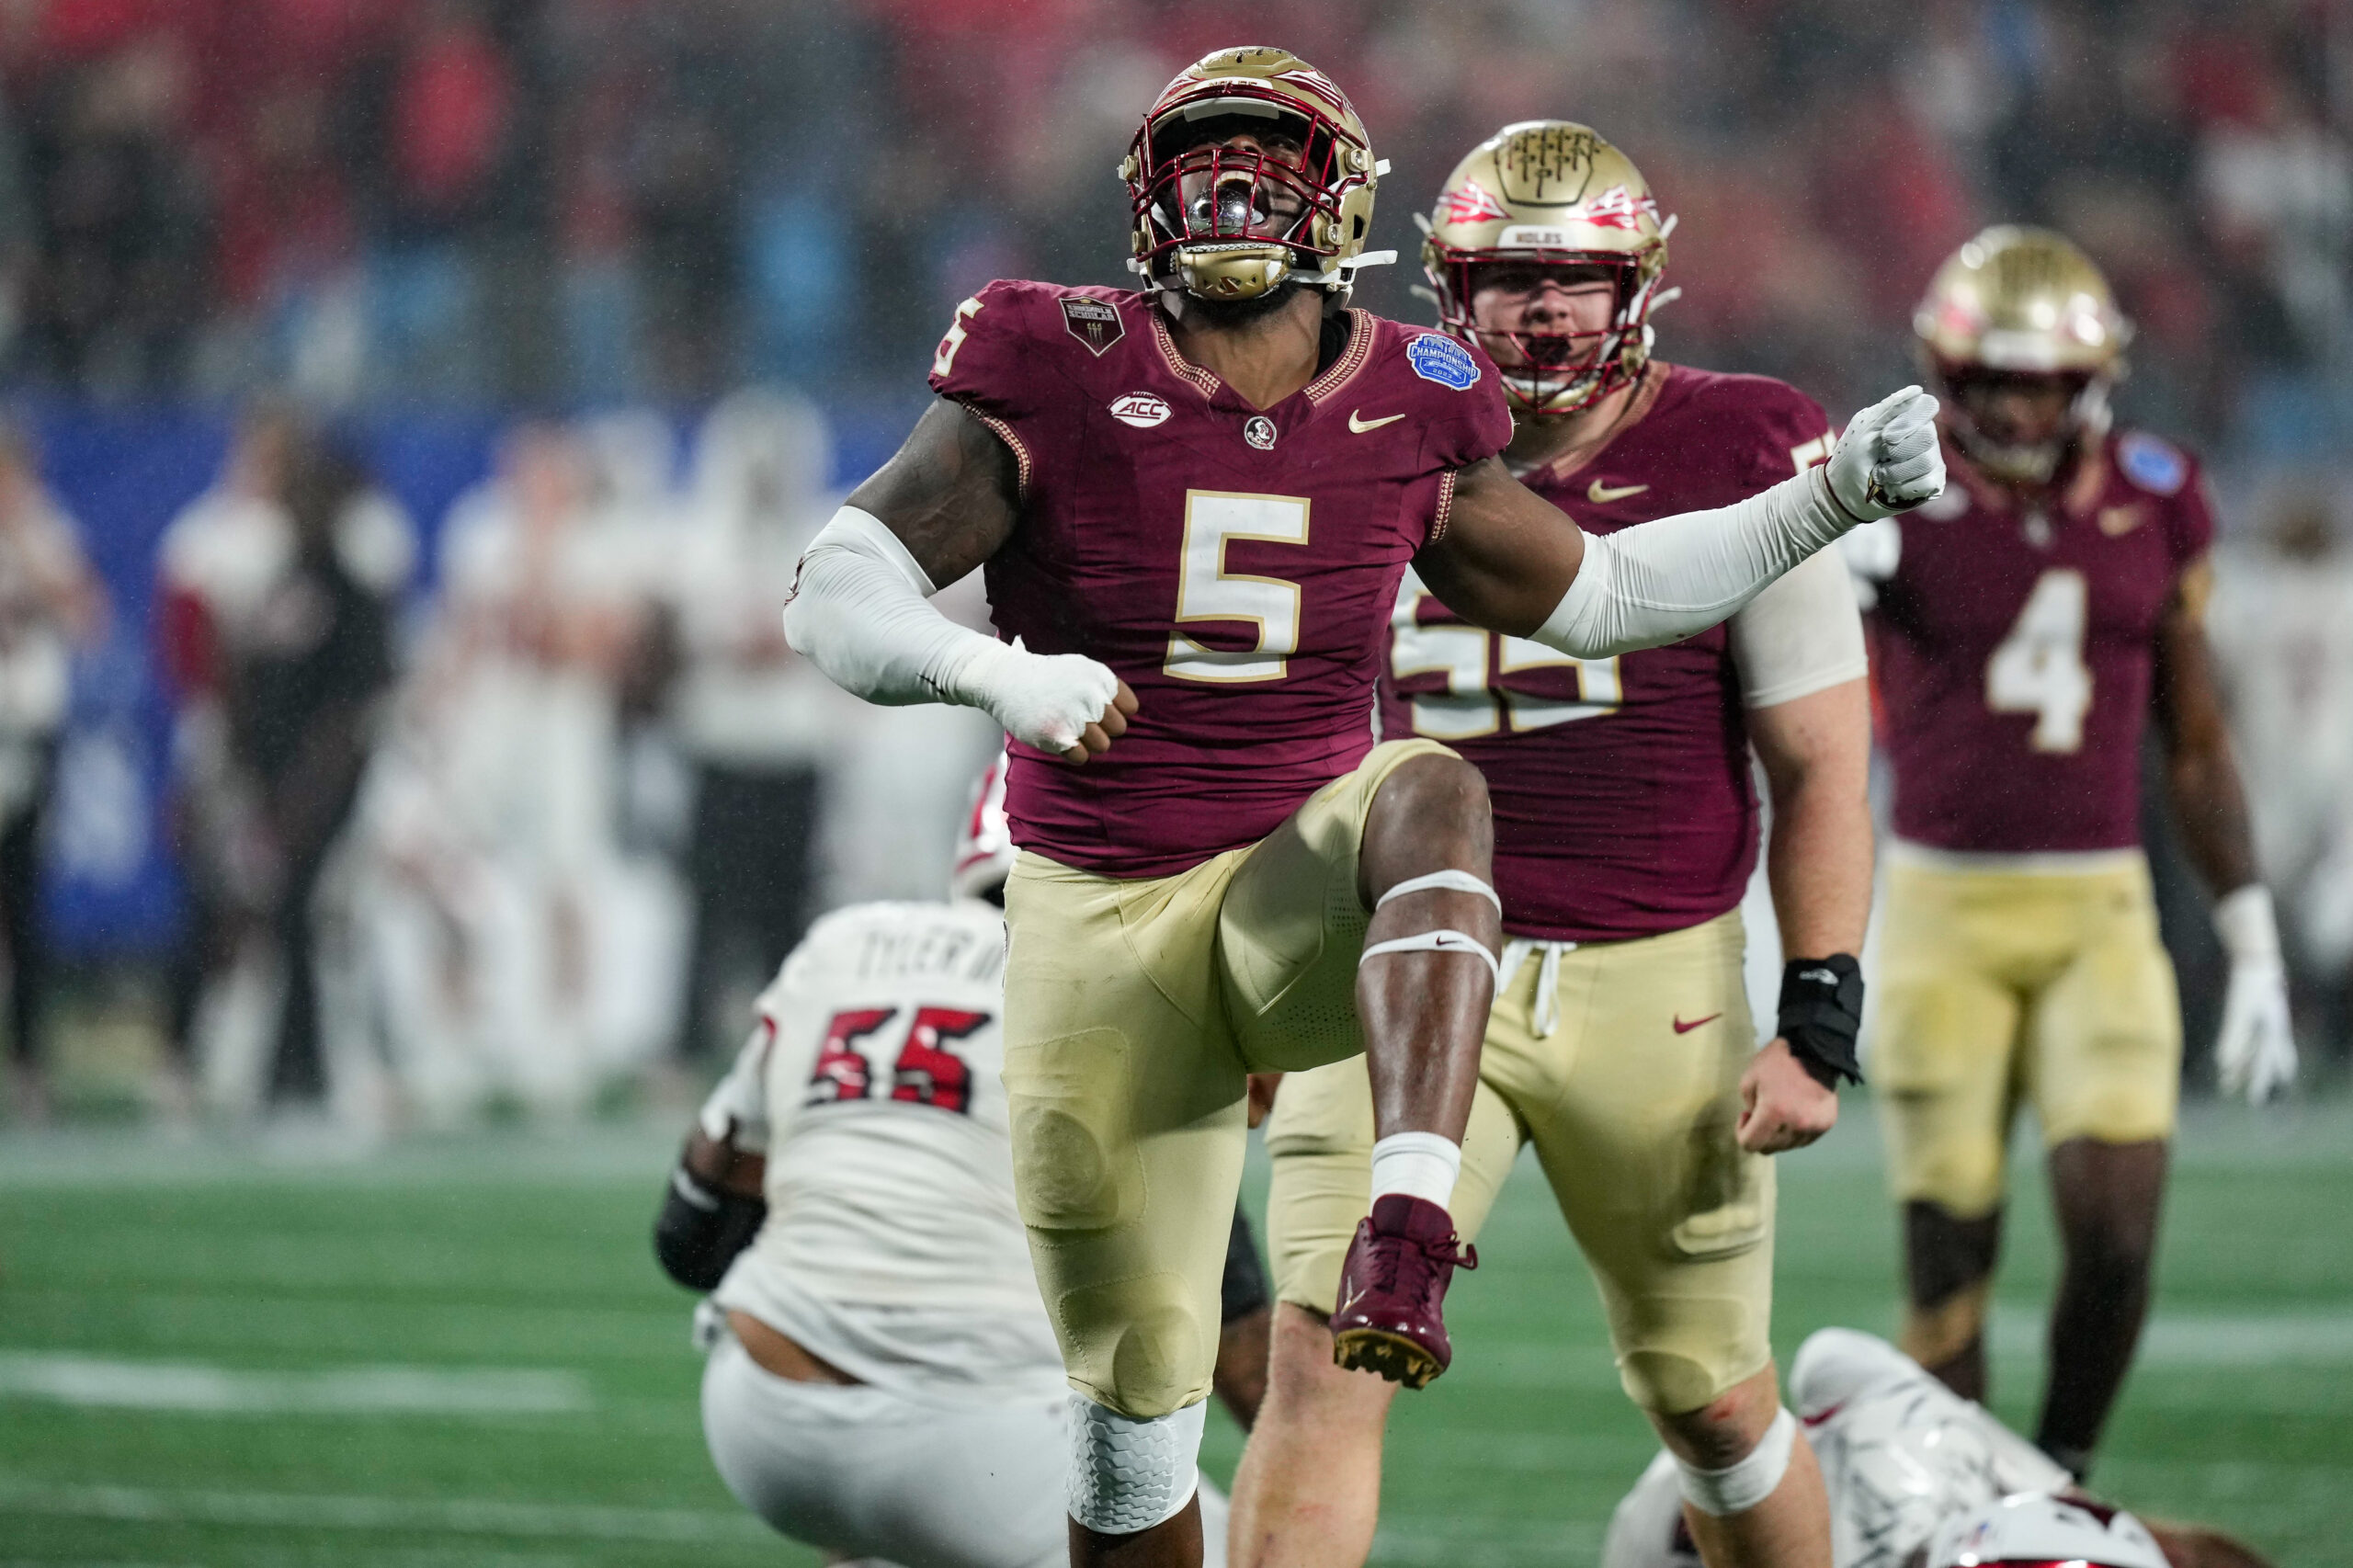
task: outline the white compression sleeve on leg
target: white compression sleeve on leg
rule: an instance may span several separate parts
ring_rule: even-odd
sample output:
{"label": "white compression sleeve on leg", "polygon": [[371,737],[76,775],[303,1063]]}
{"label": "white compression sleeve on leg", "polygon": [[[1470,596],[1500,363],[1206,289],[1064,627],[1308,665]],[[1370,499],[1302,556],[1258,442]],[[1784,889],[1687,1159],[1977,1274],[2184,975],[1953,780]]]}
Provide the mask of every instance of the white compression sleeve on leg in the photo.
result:
{"label": "white compression sleeve on leg", "polygon": [[1794,1416],[1783,1406],[1747,1456],[1722,1470],[1704,1470],[1677,1459],[1683,1497],[1694,1507],[1712,1517],[1721,1517],[1744,1513],[1761,1504],[1778,1488],[1790,1463],[1798,1429]]}
{"label": "white compression sleeve on leg", "polygon": [[1400,1194],[1422,1199],[1446,1209],[1460,1175],[1462,1152],[1460,1144],[1435,1132],[1409,1131],[1382,1137],[1374,1144],[1371,1156],[1370,1198],[1375,1200],[1388,1195]]}
{"label": "white compression sleeve on leg", "polygon": [[1175,1516],[1191,1500],[1199,1480],[1198,1458],[1204,1427],[1207,1403],[1201,1401],[1163,1416],[1141,1420],[1122,1415],[1074,1392],[1071,1396],[1073,1455],[1069,1477],[1069,1513],[1080,1525],[1099,1534],[1126,1535],[1150,1528]]}
{"label": "white compression sleeve on leg", "polygon": [[1824,466],[1818,465],[1730,506],[1663,517],[1605,536],[1586,535],[1585,557],[1575,579],[1533,640],[1578,658],[1602,658],[1676,642],[1713,626],[1748,603],[1771,582],[1864,520],[1844,511],[1829,489]]}
{"label": "white compression sleeve on leg", "polygon": [[1051,752],[1066,751],[1113,700],[1118,678],[1107,666],[1078,654],[1040,655],[955,624],[926,602],[936,586],[901,541],[879,519],[858,508],[844,506],[801,556],[793,593],[782,612],[788,642],[846,690],[882,705],[938,701],[981,708],[1023,743]]}

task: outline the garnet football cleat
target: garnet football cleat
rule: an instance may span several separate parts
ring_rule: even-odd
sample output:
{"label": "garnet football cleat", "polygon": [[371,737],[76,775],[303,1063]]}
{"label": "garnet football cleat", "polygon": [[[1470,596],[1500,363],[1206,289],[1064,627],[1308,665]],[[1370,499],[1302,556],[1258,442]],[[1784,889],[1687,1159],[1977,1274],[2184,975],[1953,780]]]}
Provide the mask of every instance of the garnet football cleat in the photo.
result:
{"label": "garnet football cleat", "polygon": [[1331,1318],[1336,1364],[1346,1369],[1368,1370],[1409,1388],[1422,1388],[1449,1367],[1451,1351],[1442,1315],[1443,1298],[1455,1267],[1476,1267],[1476,1249],[1460,1246],[1449,1214],[1439,1205],[1414,1197],[1392,1193],[1376,1199],[1370,1216],[1360,1221],[1342,1270],[1337,1308]]}

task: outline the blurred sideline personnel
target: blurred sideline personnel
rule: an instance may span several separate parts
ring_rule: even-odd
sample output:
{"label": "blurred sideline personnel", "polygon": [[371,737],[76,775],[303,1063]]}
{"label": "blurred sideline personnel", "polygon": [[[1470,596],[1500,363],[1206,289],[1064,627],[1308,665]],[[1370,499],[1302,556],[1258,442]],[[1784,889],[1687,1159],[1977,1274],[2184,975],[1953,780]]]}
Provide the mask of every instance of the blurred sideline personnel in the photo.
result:
{"label": "blurred sideline personnel", "polygon": [[[956,851],[949,903],[874,903],[821,919],[762,998],[755,1033],[700,1114],[657,1226],[657,1253],[674,1278],[714,1294],[698,1317],[711,1351],[702,1391],[706,1434],[717,1470],[738,1498],[785,1535],[847,1556],[961,1568],[1045,1568],[1066,1558],[1065,1477],[1073,1425],[1057,1348],[1038,1294],[1013,1194],[999,1027],[1005,949],[1002,888],[1013,864],[1001,760],[985,774]],[[1264,1389],[1267,1298],[1253,1237],[1237,1211],[1226,1267],[1218,1391],[1246,1428]],[[1223,1562],[1223,1501],[1207,1485],[1210,1562]]]}
{"label": "blurred sideline personnel", "polygon": [[[2143,1522],[2076,1491],[2067,1471],[2008,1429],[1981,1404],[1958,1397],[1883,1339],[1847,1329],[1830,1327],[1808,1336],[1792,1363],[1789,1392],[1819,1456],[1832,1509],[1832,1568],[2048,1568],[2063,1562],[2087,1568],[2268,1568],[2262,1558],[2235,1541],[2200,1527]],[[1618,1506],[1604,1543],[1599,1568],[1692,1568],[1699,1562],[1679,1512],[1674,1456],[1663,1452]]]}
{"label": "blurred sideline personnel", "polygon": [[[170,832],[185,899],[182,930],[166,972],[172,1091],[183,1111],[194,1108],[199,1036],[205,1017],[227,1017],[259,987],[232,983],[253,969],[239,962],[248,937],[266,934],[278,865],[267,802],[250,764],[256,716],[245,679],[291,649],[278,646],[319,630],[312,612],[320,605],[372,604],[383,635],[414,573],[417,543],[407,515],[381,490],[361,489],[345,497],[331,519],[313,517],[310,546],[290,507],[297,472],[309,475],[315,500],[323,437],[282,406],[263,403],[240,418],[216,483],[174,518],[158,544],[156,632],[159,660],[174,701]],[[247,1062],[213,1060],[204,1065],[222,1097],[235,1105],[261,1096],[263,1070],[257,1049]],[[359,600],[335,588],[336,583],[358,590]],[[247,1032],[267,1032],[256,1018]]]}
{"label": "blurred sideline personnel", "polygon": [[37,455],[23,432],[0,424],[0,940],[6,960],[14,1108],[20,1120],[46,1121],[51,1109],[45,1042],[50,966],[40,909],[40,858],[54,785],[60,738],[68,714],[74,648],[89,644],[103,632],[109,608],[104,591],[85,560],[73,525],[40,483]]}
{"label": "blurred sideline personnel", "polygon": [[[1370,1187],[1382,1204],[1351,1252],[1336,1338],[1347,1364],[1427,1380],[1448,1359],[1440,1303],[1458,1255],[1449,1212],[1501,946],[1485,789],[1474,768],[1426,738],[1373,744],[1367,728],[1387,624],[1406,566],[1472,622],[1597,660],[1700,631],[1853,524],[1920,502],[1942,485],[1927,397],[1914,388],[1861,415],[1829,462],[1738,505],[1589,540],[1498,460],[1512,426],[1493,364],[1457,339],[1346,309],[1381,167],[1343,93],[1307,63],[1276,48],[1222,50],[1179,74],[1148,111],[1126,162],[1139,291],[996,281],[961,306],[932,366],[939,402],[811,545],[785,614],[790,641],[846,688],[881,702],[949,700],[986,710],[1013,735],[1008,809],[1022,853],[1007,886],[1006,1071],[1019,1205],[1076,1400],[1071,1542],[1074,1563],[1198,1564],[1202,1528],[1189,1497],[1215,1348],[1217,1288],[1244,1153],[1245,1076],[1369,1054],[1378,1136]],[[953,625],[925,598],[983,564],[999,641]]]}
{"label": "blurred sideline personnel", "polygon": [[2191,859],[2218,896],[2216,925],[2232,965],[2217,1054],[2223,1085],[2260,1101],[2290,1085],[2297,1067],[2271,896],[2260,883],[2202,620],[2211,585],[2211,515],[2195,460],[2152,434],[2111,431],[2108,400],[2130,329],[2095,265],[2058,233],[1996,226],[1963,245],[1939,270],[1915,318],[1925,358],[1944,398],[1941,424],[1956,483],[1915,516],[1874,526],[1848,550],[1874,600],[1875,661],[1896,789],[1871,1062],[1905,1234],[1908,1293],[1903,1347],[1966,1398],[1985,1396],[1984,1315],[1999,1241],[2008,1132],[2022,1101],[2035,1105],[2048,1152],[2065,1261],[2050,1326],[2050,1373],[2036,1443],[2081,1478],[2126,1372],[2143,1317],[2179,1081],[2180,1018],[2139,833],[2140,756],[2144,721],[2154,715],[2171,799]]}
{"label": "blurred sideline personnel", "polygon": [[[1769,1345],[1775,1153],[1812,1142],[1836,1121],[1838,1081],[1854,1075],[1860,947],[1871,893],[1864,637],[1846,571],[1829,555],[1793,569],[1717,629],[1620,659],[1580,661],[1463,624],[1408,572],[1397,601],[1382,695],[1382,733],[1446,741],[1482,770],[1495,808],[1496,882],[1504,903],[1504,986],[1489,1021],[1452,1213],[1464,1235],[1474,1235],[1524,1142],[1531,1142],[1600,1286],[1624,1387],[1670,1444],[1711,1563],[1815,1562],[1828,1525],[1810,1452],[1780,1403]],[[1506,127],[1461,162],[1438,198],[1423,255],[1448,328],[1499,366],[1517,424],[1504,460],[1523,482],[1598,537],[1655,516],[1738,500],[1826,458],[1833,440],[1822,409],[1786,384],[1654,361],[1647,317],[1661,287],[1667,235],[1643,176],[1620,150],[1582,124],[1538,120]],[[1362,1562],[1372,1544],[1390,1387],[1336,1369],[1328,1329],[1346,1249],[1365,1211],[1373,1107],[1364,1067],[1349,1061],[1285,1079],[1267,1131],[1275,1168],[1268,1213],[1279,1301],[1269,1404],[1236,1480],[1234,1556],[1248,1565]],[[1742,900],[1758,850],[1752,741],[1773,793],[1771,886],[1790,964],[1778,1037],[1759,1053],[1743,981]]]}

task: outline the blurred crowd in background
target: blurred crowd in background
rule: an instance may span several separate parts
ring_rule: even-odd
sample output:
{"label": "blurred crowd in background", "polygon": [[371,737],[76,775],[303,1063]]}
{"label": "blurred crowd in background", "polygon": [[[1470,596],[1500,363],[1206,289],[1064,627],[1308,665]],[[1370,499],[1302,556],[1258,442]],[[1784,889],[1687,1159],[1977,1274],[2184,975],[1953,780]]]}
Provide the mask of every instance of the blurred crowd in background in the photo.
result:
{"label": "blurred crowd in background", "polygon": [[[15,1051],[25,1062],[90,972],[142,977],[178,1108],[335,1098],[352,1118],[450,1119],[500,1101],[571,1113],[663,1063],[708,1061],[809,915],[839,897],[930,893],[958,797],[991,737],[972,714],[869,710],[841,698],[782,646],[776,612],[801,544],[920,407],[926,359],[956,301],[994,276],[1125,281],[1120,159],[1142,108],[1181,63],[1233,41],[1281,42],[1347,88],[1387,158],[1374,242],[1404,260],[1365,274],[1360,302],[1417,321],[1415,212],[1472,143],[1517,117],[1581,118],[1625,147],[1677,214],[1660,345],[1666,358],[1784,376],[1841,411],[1910,373],[1909,311],[1937,261],[1986,221],[2041,221],[2070,232],[2109,271],[2138,327],[2122,412],[2212,456],[2225,525],[2217,621],[2268,872],[2282,894],[2313,1045],[2341,1053],[2353,1032],[2353,8],[2331,0],[0,0],[0,377],[28,437],[0,443],[0,927],[11,956]],[[2153,825],[2194,1030],[2215,977],[2200,901]],[[116,873],[146,902],[106,903],[52,945],[22,889],[98,887]]]}

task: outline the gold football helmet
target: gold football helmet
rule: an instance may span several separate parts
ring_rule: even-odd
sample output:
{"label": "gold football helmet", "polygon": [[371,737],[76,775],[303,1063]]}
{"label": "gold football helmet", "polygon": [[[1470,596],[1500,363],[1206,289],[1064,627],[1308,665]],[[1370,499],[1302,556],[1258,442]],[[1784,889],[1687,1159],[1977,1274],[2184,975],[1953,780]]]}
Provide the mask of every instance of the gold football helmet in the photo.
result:
{"label": "gold football helmet", "polygon": [[[1670,296],[1658,292],[1673,218],[1662,222],[1647,183],[1629,157],[1589,127],[1563,120],[1529,120],[1506,126],[1474,149],[1450,174],[1425,226],[1424,266],[1448,332],[1482,346],[1498,364],[1507,393],[1519,409],[1534,415],[1561,415],[1582,408],[1637,378],[1650,358],[1649,312]],[[1616,303],[1608,327],[1597,334],[1501,333],[1479,328],[1471,307],[1483,269],[1510,266],[1605,267],[1616,284]]]}
{"label": "gold football helmet", "polygon": [[[2074,449],[2106,433],[2109,393],[2124,369],[2122,353],[2132,333],[2098,267],[2065,236],[2041,228],[1996,224],[1967,242],[1940,266],[1913,318],[1926,371],[1943,401],[1945,426],[1971,461],[1996,480],[2033,485],[2049,482]],[[1990,426],[1972,405],[1985,406],[1984,392],[2000,386],[2055,385],[2067,392],[2066,414],[2055,429],[2024,434]]]}
{"label": "gold football helmet", "polygon": [[1149,109],[1119,171],[1130,192],[1133,217],[1131,267],[1156,285],[1215,301],[1242,301],[1264,295],[1292,276],[1345,295],[1357,267],[1392,258],[1365,253],[1377,180],[1387,165],[1373,155],[1362,123],[1340,89],[1315,68],[1282,49],[1242,46],[1216,51],[1177,74]]}

